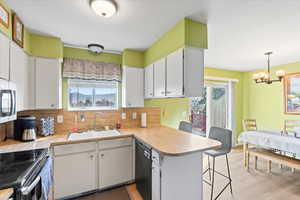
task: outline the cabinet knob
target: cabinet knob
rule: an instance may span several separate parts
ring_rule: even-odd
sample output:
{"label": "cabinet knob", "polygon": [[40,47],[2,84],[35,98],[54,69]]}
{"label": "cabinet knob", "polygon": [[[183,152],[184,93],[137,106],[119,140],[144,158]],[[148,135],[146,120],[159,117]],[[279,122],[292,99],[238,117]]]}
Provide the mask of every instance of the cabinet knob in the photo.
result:
{"label": "cabinet knob", "polygon": [[168,94],[169,94],[173,93],[170,91],[165,92]]}
{"label": "cabinet knob", "polygon": [[164,90],[163,92],[162,90],[161,94],[165,94]]}
{"label": "cabinet knob", "polygon": [[49,105],[53,108],[54,106],[54,104]]}
{"label": "cabinet knob", "polygon": [[104,154],[101,154],[101,158],[105,157],[104,156]]}
{"label": "cabinet knob", "polygon": [[94,159],[94,155],[90,155],[90,159],[93,160]]}

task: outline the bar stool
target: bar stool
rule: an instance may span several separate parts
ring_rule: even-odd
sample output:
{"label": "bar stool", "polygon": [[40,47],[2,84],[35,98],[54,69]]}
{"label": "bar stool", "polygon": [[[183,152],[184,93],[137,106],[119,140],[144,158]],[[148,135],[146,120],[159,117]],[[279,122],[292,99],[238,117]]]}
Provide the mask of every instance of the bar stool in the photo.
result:
{"label": "bar stool", "polygon": [[[224,177],[229,180],[227,184],[224,187],[218,194],[214,199],[217,199],[229,185],[230,187],[230,191],[232,195],[232,182],[229,165],[228,158],[227,154],[231,152],[232,146],[232,131],[227,129],[215,127],[211,127],[209,134],[209,138],[216,140],[217,140],[222,143],[222,148],[214,150],[208,150],[203,153],[207,155],[208,155],[208,169],[206,169],[203,173],[203,175],[208,172],[209,172],[209,176],[210,182],[204,180],[204,182],[211,186],[211,198],[209,199],[213,200],[214,183],[215,173],[216,173]],[[215,170],[215,158],[220,156],[225,156],[226,158],[227,170],[227,175],[225,175]],[[213,165],[211,169],[210,165],[210,157],[214,158],[213,159]],[[212,170],[212,174],[211,176],[211,172]]]}
{"label": "bar stool", "polygon": [[179,130],[187,132],[192,133],[192,128],[193,130],[192,124],[186,121],[181,121],[179,125]]}

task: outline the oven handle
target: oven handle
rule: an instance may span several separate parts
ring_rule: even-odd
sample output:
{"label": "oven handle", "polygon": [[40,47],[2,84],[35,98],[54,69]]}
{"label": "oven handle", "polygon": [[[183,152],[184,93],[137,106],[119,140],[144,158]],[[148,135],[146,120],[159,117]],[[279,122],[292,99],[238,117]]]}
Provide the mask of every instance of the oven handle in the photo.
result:
{"label": "oven handle", "polygon": [[39,175],[32,183],[30,186],[23,187],[21,190],[22,195],[28,195],[32,190],[39,182],[41,178]]}

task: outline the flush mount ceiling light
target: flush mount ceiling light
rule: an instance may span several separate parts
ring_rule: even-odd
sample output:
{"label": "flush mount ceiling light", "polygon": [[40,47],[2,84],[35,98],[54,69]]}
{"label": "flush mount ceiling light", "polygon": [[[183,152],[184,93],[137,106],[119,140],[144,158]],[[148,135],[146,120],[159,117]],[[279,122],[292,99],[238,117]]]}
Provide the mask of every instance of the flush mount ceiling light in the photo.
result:
{"label": "flush mount ceiling light", "polygon": [[96,14],[107,18],[113,16],[116,12],[117,11],[117,7],[116,3],[112,0],[91,0],[90,4],[92,9],[93,9]]}
{"label": "flush mount ceiling light", "polygon": [[281,82],[285,75],[285,71],[283,70],[278,70],[276,71],[276,75],[277,79],[271,79],[270,62],[270,54],[271,56],[272,52],[266,52],[265,54],[267,57],[267,63],[268,65],[267,72],[261,72],[253,74],[253,80],[257,83],[261,83],[272,84],[274,82]]}
{"label": "flush mount ceiling light", "polygon": [[88,44],[88,50],[93,53],[96,54],[101,54],[99,53],[103,52],[104,48],[105,47],[99,44]]}

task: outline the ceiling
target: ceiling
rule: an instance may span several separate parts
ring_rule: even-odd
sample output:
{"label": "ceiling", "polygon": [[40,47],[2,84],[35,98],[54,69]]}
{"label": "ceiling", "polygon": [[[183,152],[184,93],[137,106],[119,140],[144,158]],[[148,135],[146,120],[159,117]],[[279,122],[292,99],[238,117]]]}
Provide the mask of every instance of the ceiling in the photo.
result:
{"label": "ceiling", "polygon": [[110,18],[101,18],[94,13],[89,6],[89,0],[28,0],[24,1],[6,0],[10,7],[16,11],[28,28],[36,32],[59,37],[66,43],[78,45],[86,45],[93,42],[103,44],[106,49],[120,51],[125,48],[140,49],[145,49],[183,18],[188,17],[208,24],[209,49],[205,52],[205,66],[241,71],[245,71],[264,67],[266,63],[264,52],[272,50],[274,54],[271,58],[271,65],[283,64],[300,61],[300,28],[299,24],[300,18],[300,1],[296,0],[116,0],[119,8],[117,15]]}

